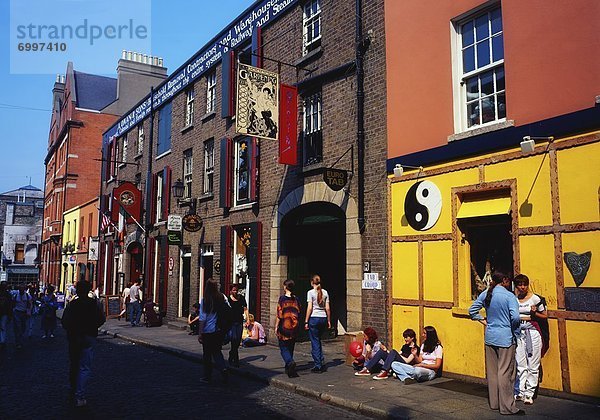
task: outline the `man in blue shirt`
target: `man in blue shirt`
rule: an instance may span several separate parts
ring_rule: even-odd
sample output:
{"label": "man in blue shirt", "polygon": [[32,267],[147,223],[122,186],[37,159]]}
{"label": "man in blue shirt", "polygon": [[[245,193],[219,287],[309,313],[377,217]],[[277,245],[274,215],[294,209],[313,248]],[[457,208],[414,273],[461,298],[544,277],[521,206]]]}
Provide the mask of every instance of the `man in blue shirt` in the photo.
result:
{"label": "man in blue shirt", "polygon": [[[513,394],[515,378],[515,358],[516,340],[520,332],[520,321],[518,300],[513,293],[509,291],[511,280],[509,276],[497,271],[492,274],[492,281],[489,288],[480,294],[470,307],[469,312],[471,319],[476,320],[485,325],[485,343],[486,375],[488,382],[489,407],[494,410],[499,410],[501,414],[525,414],[522,410],[517,409]],[[478,312],[485,307],[487,319]]]}

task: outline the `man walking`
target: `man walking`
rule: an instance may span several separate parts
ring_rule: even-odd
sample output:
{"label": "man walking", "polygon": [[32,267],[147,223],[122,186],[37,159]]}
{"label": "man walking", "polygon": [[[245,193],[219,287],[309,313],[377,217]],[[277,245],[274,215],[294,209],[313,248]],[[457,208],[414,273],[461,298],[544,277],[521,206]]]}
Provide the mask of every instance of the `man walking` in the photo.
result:
{"label": "man walking", "polygon": [[129,308],[130,312],[129,314],[131,325],[132,327],[140,325],[141,313],[142,313],[141,300],[142,299],[139,279],[134,281],[134,283],[130,288],[130,297]]}
{"label": "man walking", "polygon": [[18,287],[18,291],[13,298],[13,324],[16,344],[16,348],[18,349],[22,348],[23,338],[26,332],[28,324],[28,321],[31,316],[33,304],[32,303],[32,297],[28,294],[24,285]]}
{"label": "man walking", "polygon": [[91,366],[94,347],[99,327],[104,323],[106,319],[101,307],[96,300],[87,296],[91,289],[91,283],[84,281],[78,281],[76,287],[76,297],[64,310],[62,321],[63,326],[67,331],[70,365],[69,377],[71,390],[71,395],[74,399],[77,407],[86,406],[86,386],[91,376]]}

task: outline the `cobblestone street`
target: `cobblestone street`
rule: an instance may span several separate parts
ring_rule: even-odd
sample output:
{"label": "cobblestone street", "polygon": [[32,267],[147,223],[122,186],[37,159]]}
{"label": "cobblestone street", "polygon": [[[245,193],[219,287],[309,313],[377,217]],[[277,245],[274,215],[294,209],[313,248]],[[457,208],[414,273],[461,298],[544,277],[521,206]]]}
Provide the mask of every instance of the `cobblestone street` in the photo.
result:
{"label": "cobblestone street", "polygon": [[65,332],[59,326],[55,339],[42,339],[38,328],[34,329],[34,336],[26,342],[22,350],[16,351],[10,332],[8,347],[0,353],[0,419],[111,418],[181,418],[186,415],[201,418],[294,418],[300,419],[331,418],[363,418],[357,414],[248,379],[232,375],[227,386],[220,384],[216,374],[214,383],[210,386],[201,384],[202,368],[200,364],[107,336],[99,336],[93,366],[93,376],[89,386],[88,408],[76,409],[69,406],[67,376],[68,360]]}

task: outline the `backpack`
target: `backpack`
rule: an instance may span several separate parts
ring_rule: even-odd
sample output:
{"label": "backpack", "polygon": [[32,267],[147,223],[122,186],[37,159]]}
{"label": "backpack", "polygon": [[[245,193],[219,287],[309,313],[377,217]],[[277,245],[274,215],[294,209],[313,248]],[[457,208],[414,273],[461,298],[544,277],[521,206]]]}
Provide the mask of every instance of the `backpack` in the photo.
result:
{"label": "backpack", "polygon": [[[550,333],[548,319],[538,318],[540,317],[535,317],[535,321],[536,321],[539,327],[542,340],[542,345],[541,356],[543,357],[549,348],[550,338]],[[541,300],[538,306],[542,304],[547,311],[547,308],[546,300],[542,295],[537,295]]]}
{"label": "backpack", "polygon": [[217,318],[217,328],[221,331],[226,333],[230,330],[233,324],[233,311],[231,307],[225,298],[218,307],[216,312]]}

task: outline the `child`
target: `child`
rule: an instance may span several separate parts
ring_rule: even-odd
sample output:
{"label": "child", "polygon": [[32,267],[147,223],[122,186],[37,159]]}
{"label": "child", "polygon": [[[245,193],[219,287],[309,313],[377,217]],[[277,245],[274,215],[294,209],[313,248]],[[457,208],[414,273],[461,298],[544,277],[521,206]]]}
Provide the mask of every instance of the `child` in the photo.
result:
{"label": "child", "polygon": [[250,347],[261,346],[266,344],[265,336],[265,332],[263,326],[259,322],[255,321],[253,314],[248,314],[248,323],[247,328],[250,335],[242,341],[242,347]]}
{"label": "child", "polygon": [[[355,359],[353,363],[354,368],[358,370],[364,369],[364,363],[369,363],[378,352],[383,349],[387,353],[385,346],[378,340],[378,336],[376,331],[372,327],[367,327],[363,332],[364,337],[363,354]],[[382,365],[383,361],[381,363],[377,363]]]}
{"label": "child", "polygon": [[189,335],[198,335],[199,331],[199,303],[195,303],[192,307],[192,311],[190,313],[188,317],[188,324],[190,328],[191,331],[190,331]]}

